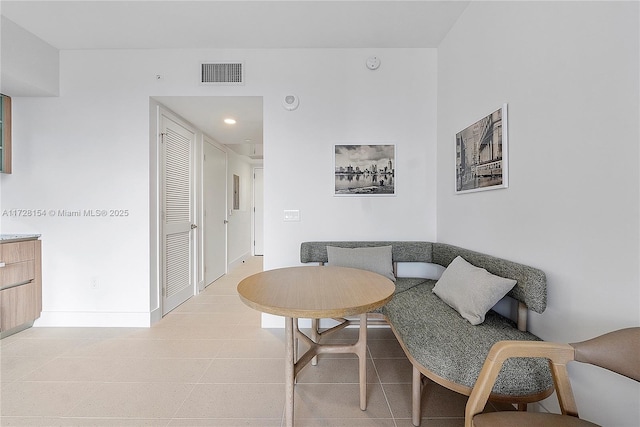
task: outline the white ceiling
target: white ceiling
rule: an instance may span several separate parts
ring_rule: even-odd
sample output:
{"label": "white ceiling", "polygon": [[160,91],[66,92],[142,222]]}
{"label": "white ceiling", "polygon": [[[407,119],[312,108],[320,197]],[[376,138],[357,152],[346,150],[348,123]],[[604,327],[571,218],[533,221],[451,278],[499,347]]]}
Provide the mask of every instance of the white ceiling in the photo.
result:
{"label": "white ceiling", "polygon": [[[249,1],[185,0],[163,1],[132,0],[124,1],[58,1],[2,0],[0,6],[2,15],[58,49],[225,48],[431,48],[437,46],[471,1],[446,0],[374,1],[321,0]],[[262,99],[257,97],[164,97],[157,99],[222,143],[245,155],[261,159],[262,129]],[[229,115],[235,115],[238,122],[232,130],[220,120]]]}
{"label": "white ceiling", "polygon": [[[255,160],[263,159],[263,98],[258,96],[163,96],[153,98],[177,114],[183,117],[217,141],[226,144],[236,152]],[[233,118],[238,122],[232,126],[224,123],[224,118]]]}
{"label": "white ceiling", "polygon": [[270,1],[266,0],[202,1],[152,1],[140,0],[118,1],[53,1],[3,0],[1,8],[2,15],[59,49],[181,48],[425,48],[437,46],[467,6],[469,1],[448,0],[442,1],[348,1],[344,0],[330,1]]}

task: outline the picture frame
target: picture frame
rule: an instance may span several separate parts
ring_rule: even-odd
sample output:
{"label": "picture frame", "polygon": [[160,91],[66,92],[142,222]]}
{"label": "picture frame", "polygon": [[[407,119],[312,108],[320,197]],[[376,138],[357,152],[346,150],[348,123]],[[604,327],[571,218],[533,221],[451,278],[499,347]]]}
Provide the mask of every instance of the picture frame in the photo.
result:
{"label": "picture frame", "polygon": [[334,196],[340,197],[359,196],[396,196],[396,144],[334,144]]}
{"label": "picture frame", "polygon": [[501,107],[468,126],[455,135],[455,193],[459,194],[496,189],[508,188],[508,126],[507,103]]}
{"label": "picture frame", "polygon": [[233,210],[239,210],[240,208],[240,177],[234,173],[233,178]]}

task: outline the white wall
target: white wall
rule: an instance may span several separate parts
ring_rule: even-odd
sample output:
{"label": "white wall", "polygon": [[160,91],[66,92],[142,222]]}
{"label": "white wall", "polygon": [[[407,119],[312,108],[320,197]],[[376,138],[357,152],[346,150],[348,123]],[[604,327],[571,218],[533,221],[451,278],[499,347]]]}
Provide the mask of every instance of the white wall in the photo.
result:
{"label": "white wall", "polygon": [[[60,55],[60,96],[56,98],[14,98],[14,174],[1,176],[3,208],[59,210],[129,209],[128,218],[46,217],[0,218],[3,233],[28,232],[43,234],[43,314],[37,325],[66,325],[139,326],[149,323],[152,270],[150,202],[154,197],[150,174],[150,96],[237,95],[264,96],[265,192],[265,268],[298,264],[300,241],[320,238],[401,239],[435,239],[436,92],[436,50],[429,49],[286,50],[130,50],[63,51]],[[337,142],[392,142],[397,144],[398,196],[391,198],[333,198],[332,193],[333,164],[332,147]],[[200,60],[245,61],[246,82],[244,86],[200,86],[197,81]],[[295,92],[302,100],[297,111],[284,111],[281,102],[284,95]],[[283,223],[283,209],[301,209],[301,223]],[[382,66],[375,73],[365,68],[365,60],[372,53],[382,58]],[[94,278],[99,286],[90,286]]]}
{"label": "white wall", "polygon": [[[251,231],[252,227],[251,220],[253,172],[253,165],[242,159],[242,158],[229,149],[228,162],[227,193],[228,197],[227,204],[230,214],[228,217],[227,234],[235,238],[229,240],[228,245],[228,262],[230,269],[240,264],[251,256]],[[233,180],[235,174],[239,177],[240,185],[240,202],[238,210],[233,210]]]}
{"label": "white wall", "polygon": [[1,46],[0,53],[0,92],[9,96],[57,96],[59,92],[59,59],[58,50],[3,16],[0,19],[0,42]]}
{"label": "white wall", "polygon": [[[352,50],[330,51],[300,51],[293,55],[280,55],[274,59],[281,66],[279,78],[287,82],[278,93],[280,97],[291,92],[300,98],[298,110],[286,111],[279,105],[280,98],[274,100],[277,104],[265,105],[265,133],[271,136],[265,143],[265,269],[299,264],[299,245],[304,240],[368,240],[403,239],[412,240],[435,240],[436,98],[436,51],[432,49],[379,49],[374,51]],[[397,143],[396,175],[397,197],[334,197],[333,144],[350,143]],[[365,69],[365,59],[375,53],[383,63],[377,71]],[[301,222],[283,222],[283,210],[300,210]]]}
{"label": "white wall", "polygon": [[[640,325],[639,258],[639,80],[639,11],[637,2],[472,2],[438,48],[438,240],[501,256],[542,268],[548,276],[548,307],[544,315],[531,314],[530,329],[545,340],[576,342],[616,328]],[[454,195],[454,134],[504,103],[509,102],[509,189]],[[575,365],[570,367],[581,416],[597,423],[614,426],[640,426],[640,386],[631,380],[592,367]],[[557,405],[548,398],[544,405],[552,409]]]}

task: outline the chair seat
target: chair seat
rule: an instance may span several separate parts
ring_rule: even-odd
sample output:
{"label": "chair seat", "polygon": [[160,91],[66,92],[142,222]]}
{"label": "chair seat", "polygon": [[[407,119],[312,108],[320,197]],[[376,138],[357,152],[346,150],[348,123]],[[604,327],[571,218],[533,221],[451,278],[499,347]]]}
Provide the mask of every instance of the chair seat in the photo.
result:
{"label": "chair seat", "polygon": [[492,412],[479,414],[473,417],[473,427],[512,427],[516,426],[521,427],[601,427],[596,424],[571,416],[557,414],[512,411]]}

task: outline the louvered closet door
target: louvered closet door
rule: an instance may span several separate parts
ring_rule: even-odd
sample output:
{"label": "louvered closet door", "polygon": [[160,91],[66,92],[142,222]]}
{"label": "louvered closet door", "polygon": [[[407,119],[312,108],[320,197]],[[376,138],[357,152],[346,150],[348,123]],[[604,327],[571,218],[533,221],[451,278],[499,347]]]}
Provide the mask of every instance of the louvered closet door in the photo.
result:
{"label": "louvered closet door", "polygon": [[195,144],[195,133],[163,114],[162,119],[162,137],[163,169],[162,173],[163,193],[162,225],[163,247],[162,285],[163,301],[163,315],[169,312],[192,296],[195,292],[193,242],[194,235],[193,228],[193,152]]}

